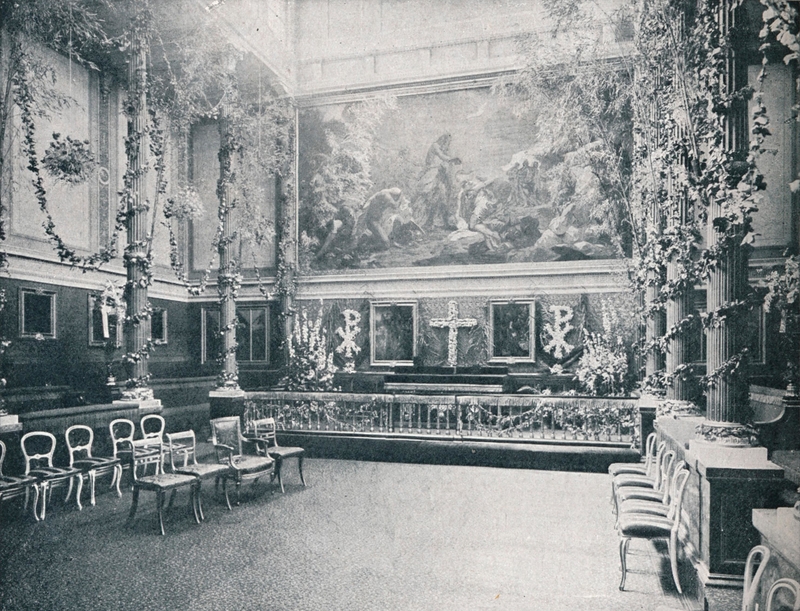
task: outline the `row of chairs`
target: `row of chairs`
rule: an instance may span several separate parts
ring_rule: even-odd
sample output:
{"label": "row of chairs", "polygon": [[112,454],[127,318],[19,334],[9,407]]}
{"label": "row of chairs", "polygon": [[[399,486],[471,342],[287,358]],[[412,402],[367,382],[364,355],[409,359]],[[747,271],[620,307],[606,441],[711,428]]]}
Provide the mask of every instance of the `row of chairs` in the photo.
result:
{"label": "row of chairs", "polygon": [[624,590],[627,573],[627,552],[632,539],[644,539],[648,540],[665,539],[668,544],[668,551],[672,575],[677,591],[682,593],[677,561],[678,537],[681,521],[683,496],[690,473],[684,462],[676,459],[675,452],[666,450],[665,442],[659,443],[656,449],[656,433],[651,433],[646,442],[646,455],[644,464],[618,463],[610,464],[609,471],[612,477],[612,503],[616,516],[616,528],[620,538],[620,558],[622,574],[619,589]]}
{"label": "row of chairs", "polygon": [[[238,502],[241,482],[257,479],[265,473],[278,480],[283,493],[282,464],[288,458],[297,457],[301,480],[305,486],[303,468],[304,448],[278,446],[274,419],[257,420],[242,434],[238,417],[219,418],[211,421],[216,460],[212,465],[197,462],[195,433],[191,430],[175,433],[164,433],[165,421],[159,414],[149,414],[140,420],[141,438],[135,439],[136,425],[128,419],[116,419],[109,424],[112,449],[112,457],[95,457],[92,453],[94,433],[90,426],[74,425],[66,430],[65,437],[69,458],[69,467],[58,467],[53,464],[57,438],[49,432],[39,431],[26,433],[20,441],[26,469],[22,476],[5,476],[2,471],[7,448],[0,440],[0,502],[24,496],[26,509],[33,492],[33,516],[37,521],[45,519],[47,502],[56,486],[68,486],[65,502],[69,500],[74,488],[77,509],[82,510],[81,499],[84,479],[88,479],[92,506],[96,503],[95,487],[97,478],[108,473],[112,474],[111,485],[120,497],[123,466],[129,467],[133,500],[128,522],[133,520],[138,505],[139,491],[146,490],[156,492],[160,531],[163,535],[163,505],[167,491],[171,491],[171,504],[178,488],[187,486],[191,489],[190,498],[196,521],[200,522],[203,518],[200,490],[201,480],[214,477],[216,489],[222,481],[227,507],[231,509],[227,488],[229,478],[235,482]],[[257,455],[249,456],[243,453],[243,443],[255,444]],[[154,465],[154,474],[147,475],[149,465]],[[169,456],[169,473],[164,467]]]}
{"label": "row of chairs", "polygon": [[[620,556],[622,575],[619,589],[624,590],[627,570],[626,555],[631,539],[667,539],[668,550],[672,575],[678,593],[682,593],[677,562],[678,535],[681,523],[681,511],[684,492],[691,473],[683,461],[677,459],[674,451],[667,450],[664,442],[657,443],[657,433],[652,433],[647,437],[644,463],[615,463],[609,466],[609,472],[612,477],[612,502],[616,516],[616,526],[620,539]],[[746,561],[743,592],[742,611],[757,611],[758,607],[756,600],[760,580],[770,559],[769,547],[758,545],[751,550]],[[787,589],[794,597],[791,611],[800,611],[800,583],[788,578],[780,578],[773,583],[766,596],[766,611],[771,611],[781,592]]]}

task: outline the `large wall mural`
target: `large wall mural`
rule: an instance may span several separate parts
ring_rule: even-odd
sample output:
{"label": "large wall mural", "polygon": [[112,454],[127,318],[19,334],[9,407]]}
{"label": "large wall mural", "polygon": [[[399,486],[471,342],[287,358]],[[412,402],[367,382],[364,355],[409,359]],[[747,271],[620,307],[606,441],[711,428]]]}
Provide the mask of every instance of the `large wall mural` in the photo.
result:
{"label": "large wall mural", "polygon": [[540,137],[535,116],[519,117],[488,89],[473,89],[306,108],[300,112],[300,200],[299,219],[301,264],[306,272],[375,268],[616,258],[621,255],[618,232],[603,212],[604,196],[587,158],[595,145]]}

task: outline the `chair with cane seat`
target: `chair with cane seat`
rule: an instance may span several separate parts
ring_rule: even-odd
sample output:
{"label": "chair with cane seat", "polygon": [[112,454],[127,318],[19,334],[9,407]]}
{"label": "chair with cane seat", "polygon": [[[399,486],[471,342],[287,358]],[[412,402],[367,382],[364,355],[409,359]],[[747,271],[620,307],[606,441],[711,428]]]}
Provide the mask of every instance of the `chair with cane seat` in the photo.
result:
{"label": "chair with cane seat", "polygon": [[773,607],[780,591],[785,589],[792,593],[794,600],[791,606],[791,611],[800,611],[800,583],[790,578],[780,578],[775,581],[770,588],[767,597],[766,611],[773,611]]}
{"label": "chair with cane seat", "polygon": [[83,484],[82,472],[78,469],[73,467],[57,467],[53,465],[53,457],[56,447],[56,438],[51,433],[42,431],[33,431],[21,436],[21,446],[25,462],[25,475],[37,478],[40,494],[41,509],[37,519],[44,520],[46,516],[46,505],[54,487],[61,485],[68,485],[68,491],[65,501],[69,498],[73,483],[77,484],[76,504],[78,509],[82,509],[80,498]]}
{"label": "chair with cane seat", "polygon": [[92,449],[94,437],[94,433],[91,427],[84,425],[73,425],[66,430],[65,437],[69,455],[70,466],[81,470],[88,477],[90,492],[90,502],[92,506],[96,506],[95,483],[98,476],[108,473],[112,474],[112,486],[116,481],[117,497],[121,496],[120,484],[122,467],[120,459],[112,457],[92,457]]}
{"label": "chair with cane seat", "polygon": [[667,539],[669,556],[673,579],[677,589],[678,593],[682,593],[678,571],[677,558],[678,532],[681,522],[681,511],[684,492],[690,473],[688,469],[680,468],[675,479],[675,487],[668,514],[664,516],[640,513],[622,513],[618,515],[617,529],[620,536],[620,545],[619,549],[622,575],[619,589],[623,591],[627,573],[627,552],[631,539]]}
{"label": "chair with cane seat", "polygon": [[[771,556],[770,549],[763,545],[757,545],[750,550],[747,557],[745,566],[744,577],[742,607],[742,611],[755,611],[757,606],[755,600],[758,590],[760,582]],[[755,573],[753,573],[753,567],[758,563]]]}
{"label": "chair with cane seat", "polygon": [[35,520],[39,520],[36,510],[39,494],[38,480],[34,477],[30,476],[9,476],[3,474],[3,465],[7,450],[4,442],[0,439],[0,503],[7,500],[24,496],[26,509],[29,498],[31,488],[34,493],[33,512]]}

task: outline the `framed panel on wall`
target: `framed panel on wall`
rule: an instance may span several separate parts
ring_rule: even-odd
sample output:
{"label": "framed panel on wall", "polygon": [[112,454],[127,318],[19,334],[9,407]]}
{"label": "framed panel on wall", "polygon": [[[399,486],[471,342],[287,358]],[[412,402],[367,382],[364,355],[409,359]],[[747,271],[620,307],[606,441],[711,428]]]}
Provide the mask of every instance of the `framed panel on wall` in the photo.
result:
{"label": "framed panel on wall", "polygon": [[88,296],[89,326],[89,346],[106,346],[108,341],[115,347],[121,347],[123,335],[123,322],[115,308],[111,307],[103,301],[100,295],[91,294]]}
{"label": "framed panel on wall", "polygon": [[270,309],[266,306],[259,306],[237,305],[237,327],[236,331],[237,347],[237,362],[269,362],[270,329],[269,320]]}
{"label": "framed panel on wall", "polygon": [[222,344],[220,334],[220,321],[219,310],[216,308],[201,308],[201,364],[213,361],[220,355]]}
{"label": "framed panel on wall", "polygon": [[30,288],[21,288],[19,292],[19,337],[29,337],[39,339],[56,339],[56,294],[53,292]]}
{"label": "framed panel on wall", "polygon": [[489,338],[490,361],[507,363],[526,362],[533,362],[535,358],[534,337],[535,339],[535,300],[492,300],[490,303],[489,320],[490,329]]}
{"label": "framed panel on wall", "polygon": [[413,301],[402,302],[370,302],[370,325],[371,365],[413,365],[413,361],[416,354],[417,332],[417,303]]}

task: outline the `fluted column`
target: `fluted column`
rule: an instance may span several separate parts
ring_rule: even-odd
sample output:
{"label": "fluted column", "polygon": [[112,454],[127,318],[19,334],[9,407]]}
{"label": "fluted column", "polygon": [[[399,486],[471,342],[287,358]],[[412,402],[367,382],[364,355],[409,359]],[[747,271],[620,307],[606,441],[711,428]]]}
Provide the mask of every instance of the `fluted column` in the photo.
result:
{"label": "fluted column", "polygon": [[235,238],[235,232],[232,226],[231,213],[235,205],[235,196],[233,192],[232,179],[233,154],[234,139],[230,131],[229,109],[223,104],[219,122],[220,142],[219,154],[220,174],[217,191],[219,202],[218,214],[222,229],[218,246],[219,260],[219,269],[217,283],[220,307],[220,332],[222,341],[221,370],[218,377],[217,389],[238,390],[238,366],[236,358],[236,294],[239,284],[237,264],[231,253],[231,244]]}
{"label": "fluted column", "polygon": [[125,326],[128,378],[122,397],[127,400],[152,400],[152,390],[148,386],[148,354],[149,316],[148,287],[150,283],[148,256],[148,205],[145,192],[146,186],[147,146],[147,97],[146,90],[147,68],[147,49],[141,24],[135,23],[132,32],[128,71],[129,84],[128,133],[126,186],[127,196],[127,244],[124,255],[127,276],[126,291],[127,312]]}
{"label": "fluted column", "polygon": [[[666,327],[669,334],[666,350],[666,364],[665,371],[668,381],[666,392],[666,398],[671,400],[686,401],[690,399],[691,388],[685,372],[680,369],[688,362],[688,354],[685,330],[680,325],[690,311],[692,286],[687,282],[678,292],[673,294],[667,301],[665,305],[666,315]],[[686,205],[684,198],[679,196],[676,212],[670,218],[670,225],[678,231],[677,238],[680,239],[680,228],[687,222]],[[667,263],[666,270],[666,276],[668,285],[679,281],[683,270],[681,264],[674,254]]]}

